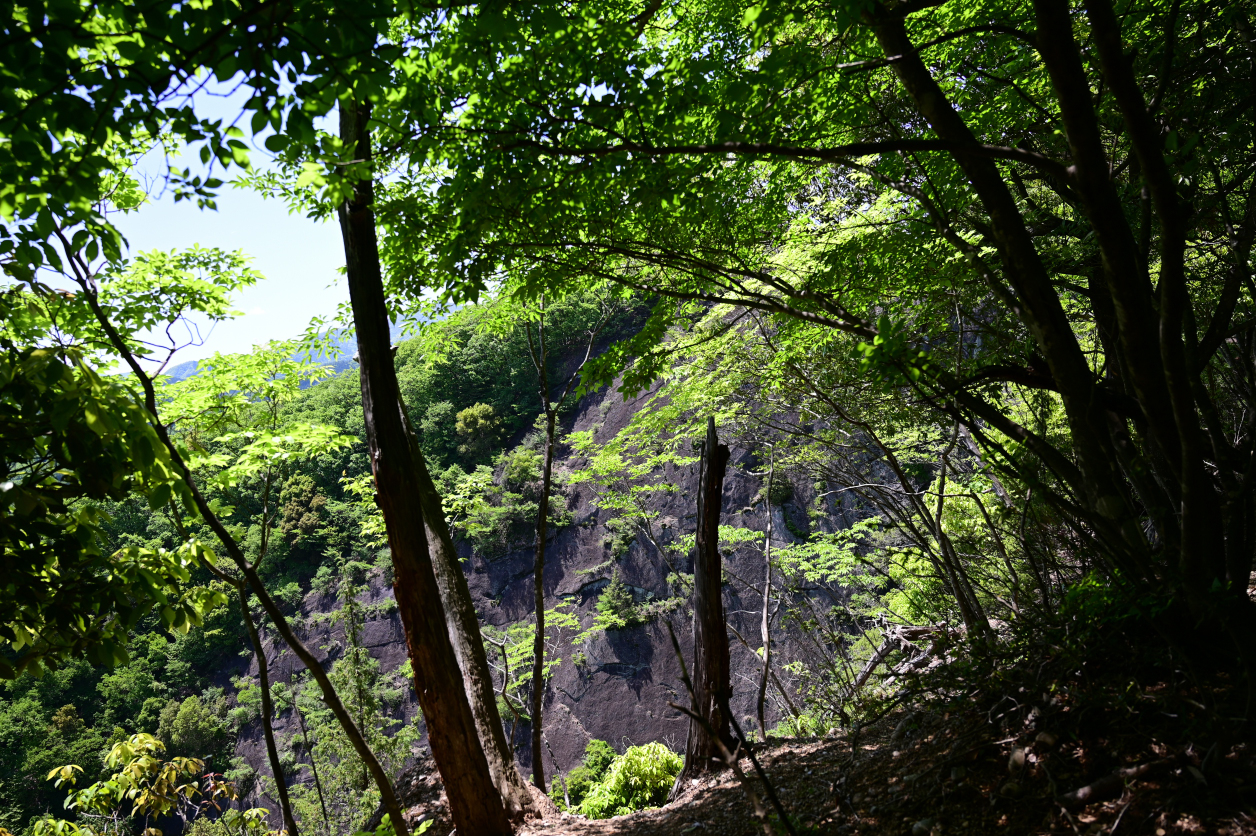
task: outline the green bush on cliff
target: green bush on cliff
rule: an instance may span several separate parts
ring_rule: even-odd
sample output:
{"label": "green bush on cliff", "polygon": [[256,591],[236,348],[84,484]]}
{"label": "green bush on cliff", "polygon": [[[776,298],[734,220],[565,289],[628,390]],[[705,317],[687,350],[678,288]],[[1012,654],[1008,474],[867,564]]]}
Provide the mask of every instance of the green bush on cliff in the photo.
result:
{"label": "green bush on cliff", "polygon": [[597,613],[595,621],[595,629],[620,629],[636,626],[640,621],[631,591],[623,581],[618,569],[616,567],[608,584],[603,590],[596,604]]}

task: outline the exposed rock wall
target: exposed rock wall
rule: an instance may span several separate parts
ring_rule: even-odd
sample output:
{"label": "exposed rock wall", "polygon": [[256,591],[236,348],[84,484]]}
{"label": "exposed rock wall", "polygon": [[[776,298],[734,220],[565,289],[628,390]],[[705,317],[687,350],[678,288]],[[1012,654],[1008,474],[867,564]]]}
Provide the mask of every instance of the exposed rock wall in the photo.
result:
{"label": "exposed rock wall", "polygon": [[[548,774],[578,765],[589,738],[607,739],[617,748],[659,740],[682,751],[688,722],[667,703],[687,700],[665,621],[670,621],[689,664],[692,658],[691,611],[682,607],[645,625],[596,634],[580,648],[565,647],[545,695],[545,735],[556,761],[546,764]],[[610,553],[605,543],[608,512],[595,508],[592,488],[578,485],[568,499],[575,522],[556,531],[549,545],[544,582],[548,608],[570,599],[583,625],[591,624],[598,595],[610,578]],[[528,617],[533,610],[531,547],[488,560],[461,545],[470,588],[483,621],[501,627]],[[732,452],[722,498],[723,523],[765,532],[769,507],[760,495],[763,481],[749,471],[762,469],[753,452],[730,444]],[[603,443],[625,428],[647,395],[627,402],[615,391],[606,390],[583,397],[566,430],[594,430],[596,439]],[[679,489],[657,497],[664,540],[692,532],[696,514],[697,464],[683,468],[669,467],[664,476]],[[668,565],[652,545],[638,538],[614,564],[638,597],[668,598]],[[344,647],[343,626],[316,617],[340,606],[333,596],[310,594],[302,605],[302,639],[329,665]],[[747,733],[753,728],[760,659],[731,635],[732,707]],[[407,658],[401,623],[396,611],[368,619],[362,638],[385,672],[395,670]],[[733,580],[724,589],[727,618],[753,648],[759,645],[760,594]],[[815,496],[810,485],[795,485],[795,500],[774,508],[773,543],[790,544],[808,524],[803,508]],[[761,549],[743,548],[725,556],[727,573],[761,588],[764,567]],[[260,771],[269,773],[258,722],[241,734],[237,751]],[[267,631],[274,681],[288,682],[301,666],[292,653],[273,645],[273,632]],[[360,600],[366,606],[378,605],[392,597],[392,589],[376,576]],[[774,636],[776,659],[788,659],[801,637],[782,632]],[[393,713],[407,722],[421,722],[412,688]],[[527,728],[518,728],[514,740],[525,775],[531,770]],[[276,723],[280,740],[296,733],[296,722],[286,713]],[[571,454],[557,462],[559,472],[576,472],[585,462]],[[257,676],[256,660],[250,659],[246,674]],[[774,708],[769,713],[769,726],[780,719]],[[572,659],[577,650],[584,655],[580,666]],[[682,571],[691,571],[691,558],[685,558]],[[818,523],[825,527],[840,523],[835,519]]]}

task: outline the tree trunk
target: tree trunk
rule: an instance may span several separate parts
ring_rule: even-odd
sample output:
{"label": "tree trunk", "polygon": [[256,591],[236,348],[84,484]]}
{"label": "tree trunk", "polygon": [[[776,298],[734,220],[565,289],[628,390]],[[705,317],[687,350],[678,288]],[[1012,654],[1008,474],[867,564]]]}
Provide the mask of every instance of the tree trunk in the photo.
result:
{"label": "tree trunk", "polygon": [[[426,461],[420,449],[415,447],[415,468],[419,486],[418,495],[432,563],[445,611],[448,633],[460,666],[468,699],[493,781],[501,795],[508,817],[517,821],[527,814],[538,812],[514,760],[514,753],[504,730],[477,614],[456,548],[445,519],[441,498],[426,466]],[[409,419],[407,410],[399,395],[407,433],[417,438]]]}
{"label": "tree trunk", "polygon": [[[431,750],[445,787],[452,819],[462,834],[509,834],[510,828],[500,794],[493,781],[468,700],[462,673],[450,638],[418,497],[421,492],[418,470],[422,459],[402,409],[389,338],[389,322],[380,267],[373,209],[373,182],[369,177],[356,183],[352,197],[338,208],[346,255],[347,275],[361,367],[362,396],[370,459],[379,503],[385,519],[394,568],[394,590],[414,671],[415,687],[426,723]],[[342,101],[340,107],[340,136],[358,160],[371,160],[371,148],[366,124],[370,108]]]}
{"label": "tree trunk", "polygon": [[[546,792],[542,754],[543,705],[544,699],[544,590],[543,577],[548,519],[548,504],[551,487],[556,416],[546,403],[546,451],[542,477],[542,485],[537,517],[534,571],[534,587],[536,618],[533,648],[534,653],[531,698],[533,783],[542,792]],[[543,385],[543,393],[547,394],[547,387]]]}
{"label": "tree trunk", "polygon": [[421,453],[417,453],[415,469],[419,485],[418,493],[433,566],[445,610],[448,633],[462,672],[465,689],[493,782],[501,796],[508,816],[513,819],[537,811],[517,766],[504,730],[478,619],[461,563],[445,520],[440,498]]}
{"label": "tree trunk", "polygon": [[[712,417],[708,422],[706,439],[701,456],[694,580],[694,660],[693,671],[696,711],[705,718],[720,740],[731,750],[735,744],[730,731],[729,719],[719,707],[731,696],[729,649],[722,602],[722,564],[718,546],[718,537],[723,481],[729,457],[729,447],[718,443],[714,421]],[[690,720],[685,763],[677,783],[709,770],[719,755],[719,745],[700,724]]]}
{"label": "tree trunk", "polygon": [[761,638],[763,650],[762,668],[757,697],[757,718],[762,739],[765,743],[768,737],[765,718],[765,703],[771,660],[770,633],[772,577],[771,552],[771,541],[773,530],[771,495],[774,477],[774,447],[771,454],[766,491],[766,504],[768,512],[764,551],[765,561],[765,580],[761,621]]}
{"label": "tree trunk", "polygon": [[933,519],[935,536],[938,544],[939,559],[944,579],[950,587],[966,626],[971,636],[983,636],[989,634],[989,623],[959,557],[943,527],[943,516],[950,455],[956,444],[959,434],[959,422],[957,421],[950,440],[939,460],[938,493]]}
{"label": "tree trunk", "polygon": [[273,729],[273,705],[271,697],[267,658],[257,628],[248,607],[243,588],[238,587],[237,592],[243,617],[254,649],[259,669],[259,680],[262,698],[262,724],[268,758],[276,785],[284,826],[289,836],[298,836],[297,826],[292,811],[285,779],[279,759]]}

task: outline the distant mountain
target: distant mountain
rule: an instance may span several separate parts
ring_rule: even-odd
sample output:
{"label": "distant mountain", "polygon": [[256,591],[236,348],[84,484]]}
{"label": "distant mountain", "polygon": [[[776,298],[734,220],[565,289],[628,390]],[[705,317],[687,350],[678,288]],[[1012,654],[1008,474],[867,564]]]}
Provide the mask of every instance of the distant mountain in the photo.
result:
{"label": "distant mountain", "polygon": [[192,376],[196,373],[198,366],[198,361],[193,360],[181,363],[166,370],[165,375],[170,382],[176,382],[184,380]]}
{"label": "distant mountain", "polygon": [[[354,366],[353,358],[356,353],[356,341],[354,333],[347,328],[340,331],[340,337],[327,352],[313,358],[317,362],[331,369],[334,374],[338,374]],[[165,376],[170,382],[177,382],[188,379],[197,373],[200,360],[189,360],[166,369]],[[403,325],[390,325],[390,337],[394,344],[403,338]]]}

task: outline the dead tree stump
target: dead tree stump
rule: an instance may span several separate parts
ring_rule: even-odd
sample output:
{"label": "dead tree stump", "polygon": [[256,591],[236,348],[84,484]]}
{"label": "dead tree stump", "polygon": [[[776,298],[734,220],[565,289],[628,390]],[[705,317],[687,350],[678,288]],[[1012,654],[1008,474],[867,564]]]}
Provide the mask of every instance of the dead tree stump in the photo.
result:
{"label": "dead tree stump", "polygon": [[694,569],[693,682],[696,711],[706,720],[705,724],[690,720],[685,761],[678,783],[718,766],[719,747],[711,735],[711,730],[732,750],[735,745],[730,730],[729,719],[719,707],[731,698],[729,644],[722,598],[722,563],[718,545],[718,528],[720,519],[723,482],[730,454],[727,446],[718,443],[713,419],[708,419],[707,434],[702,450],[698,499],[698,521]]}

